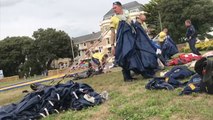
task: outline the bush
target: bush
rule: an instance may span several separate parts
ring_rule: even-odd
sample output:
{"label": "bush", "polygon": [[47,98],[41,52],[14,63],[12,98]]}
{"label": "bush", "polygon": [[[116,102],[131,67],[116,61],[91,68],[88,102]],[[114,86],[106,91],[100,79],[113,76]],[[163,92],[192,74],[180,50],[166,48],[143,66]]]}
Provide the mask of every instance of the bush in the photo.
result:
{"label": "bush", "polygon": [[[204,51],[213,50],[213,40],[208,40],[210,41],[203,41],[196,44],[196,48],[200,51]],[[189,47],[189,45],[188,45],[182,49],[181,52],[190,52],[191,51]]]}

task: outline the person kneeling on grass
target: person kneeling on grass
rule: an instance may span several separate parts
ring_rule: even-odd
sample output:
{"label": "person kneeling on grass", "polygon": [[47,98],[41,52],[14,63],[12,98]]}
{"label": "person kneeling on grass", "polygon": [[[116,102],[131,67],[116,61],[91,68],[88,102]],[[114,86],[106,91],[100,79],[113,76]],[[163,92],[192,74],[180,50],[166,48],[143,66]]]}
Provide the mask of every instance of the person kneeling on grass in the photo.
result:
{"label": "person kneeling on grass", "polygon": [[178,53],[178,49],[175,43],[168,34],[168,29],[166,28],[165,27],[163,31],[159,33],[159,43],[161,47],[162,55],[166,61],[170,59],[171,59],[172,56]]}
{"label": "person kneeling on grass", "polygon": [[94,64],[93,65],[98,67],[98,71],[101,72],[103,72],[103,70],[107,61],[108,57],[108,54],[102,53],[94,53],[92,56],[92,61]]}
{"label": "person kneeling on grass", "polygon": [[197,73],[201,76],[201,80],[202,79],[200,84],[201,92],[205,92],[211,94],[213,94],[213,61],[208,58],[202,57],[204,58],[202,58],[196,62],[195,67],[196,68],[194,68]]}

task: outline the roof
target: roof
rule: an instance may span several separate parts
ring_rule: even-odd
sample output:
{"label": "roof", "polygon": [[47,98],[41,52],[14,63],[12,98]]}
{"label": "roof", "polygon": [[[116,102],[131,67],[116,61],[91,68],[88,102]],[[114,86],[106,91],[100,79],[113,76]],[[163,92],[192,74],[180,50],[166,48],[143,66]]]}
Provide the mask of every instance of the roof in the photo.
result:
{"label": "roof", "polygon": [[[142,4],[141,4],[136,1],[132,1],[134,2],[130,2],[122,5],[124,9],[131,10],[137,8],[141,9],[142,8]],[[114,13],[112,9],[105,14],[103,19],[105,19],[114,15]]]}
{"label": "roof", "polygon": [[81,36],[73,38],[72,41],[73,39],[74,44],[77,44],[82,43],[86,41],[93,41],[98,39],[101,35],[101,31],[97,32],[94,32],[94,33]]}

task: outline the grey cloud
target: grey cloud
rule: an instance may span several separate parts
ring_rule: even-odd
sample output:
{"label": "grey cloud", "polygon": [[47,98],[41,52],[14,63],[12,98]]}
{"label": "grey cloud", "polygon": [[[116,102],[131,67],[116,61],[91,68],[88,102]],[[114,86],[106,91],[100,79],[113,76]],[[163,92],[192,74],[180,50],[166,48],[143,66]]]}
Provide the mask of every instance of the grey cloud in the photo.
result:
{"label": "grey cloud", "polygon": [[[99,31],[100,29],[99,25],[101,20],[102,20],[104,15],[110,10],[112,6],[112,2],[117,0],[0,0],[5,7],[0,7],[0,40],[8,36],[20,36],[25,35],[32,36],[33,31],[37,30],[39,28],[44,28],[51,27],[63,30],[67,33],[72,37],[75,37],[86,34]],[[133,0],[124,0],[120,1],[124,4]],[[141,0],[137,2],[143,3],[149,0]]]}
{"label": "grey cloud", "polygon": [[16,4],[24,1],[25,0],[0,0],[0,7],[5,7],[12,6]]}

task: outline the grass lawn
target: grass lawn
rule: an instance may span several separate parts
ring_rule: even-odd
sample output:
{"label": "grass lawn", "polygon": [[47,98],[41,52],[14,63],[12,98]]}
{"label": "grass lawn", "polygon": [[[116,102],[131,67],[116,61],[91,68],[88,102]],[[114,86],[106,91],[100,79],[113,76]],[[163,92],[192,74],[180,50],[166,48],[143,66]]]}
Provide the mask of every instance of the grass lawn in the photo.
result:
{"label": "grass lawn", "polygon": [[[187,119],[194,120],[212,120],[213,116],[213,96],[205,94],[194,94],[187,96],[177,96],[182,89],[183,88],[179,88],[173,91],[160,90],[158,91],[150,91],[145,89],[145,85],[148,81],[148,79],[144,79],[140,76],[138,76],[138,80],[131,83],[124,83],[122,77],[121,72],[117,70],[116,71],[109,73],[78,81],[78,82],[82,82],[87,83],[93,87],[96,91],[100,92],[105,90],[109,92],[109,100],[102,104],[98,106],[90,108],[80,111],[67,111],[59,114],[51,115],[43,120],[125,120],[140,120],[144,119],[153,120],[164,120],[168,119],[181,120]],[[18,101],[25,95],[21,93],[22,90],[29,89],[29,87],[22,88],[0,93],[0,105]]]}

